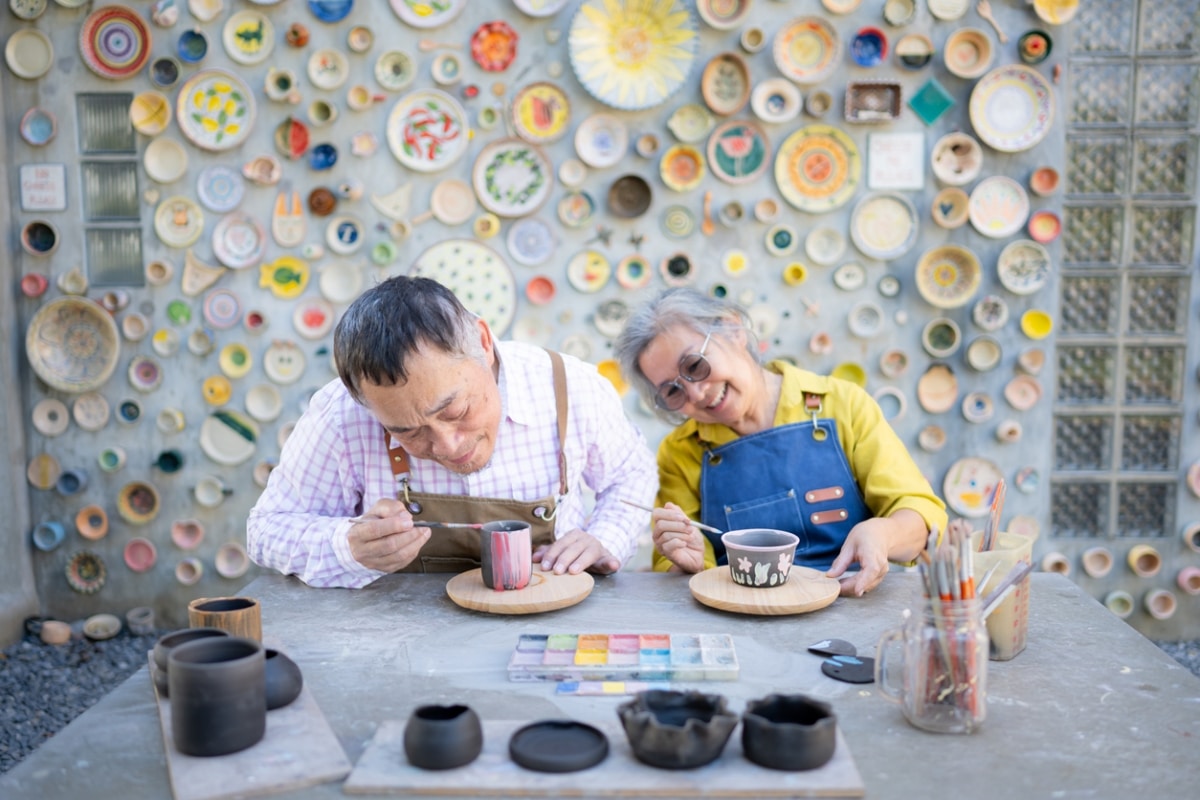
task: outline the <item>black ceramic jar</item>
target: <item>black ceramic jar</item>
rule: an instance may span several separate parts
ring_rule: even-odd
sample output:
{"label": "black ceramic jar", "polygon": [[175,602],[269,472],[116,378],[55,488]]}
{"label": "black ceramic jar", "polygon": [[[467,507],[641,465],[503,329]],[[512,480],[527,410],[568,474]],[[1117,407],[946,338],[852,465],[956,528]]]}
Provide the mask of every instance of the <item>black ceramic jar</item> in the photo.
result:
{"label": "black ceramic jar", "polygon": [[202,639],[216,637],[229,637],[227,632],[216,628],[199,627],[178,630],[164,635],[157,640],[152,652],[152,677],[161,699],[169,696],[168,668],[170,652],[176,647],[186,643]]}
{"label": "black ceramic jar", "polygon": [[482,725],[476,712],[464,705],[427,705],[416,708],[409,717],[404,734],[404,749],[410,763],[420,768],[432,770],[452,769],[472,762],[480,753],[483,745]]}
{"label": "black ceramic jar", "polygon": [[668,769],[687,769],[699,767],[714,761],[721,753],[738,722],[738,717],[726,709],[726,699],[721,695],[663,690],[651,690],[640,693],[617,710],[635,757],[648,765]]}
{"label": "black ceramic jar", "polygon": [[815,769],[822,766],[832,758],[836,745],[836,718],[829,704],[801,695],[772,694],[765,698],[749,701],[743,715],[742,745],[746,757],[754,763],[773,769],[794,771]]}
{"label": "black ceramic jar", "polygon": [[194,756],[216,756],[240,751],[257,743],[265,735],[267,706],[265,692],[265,654],[262,644],[250,639],[226,636],[205,638],[183,644],[172,649],[168,661],[168,679],[171,707],[171,723],[175,747],[182,753]]}

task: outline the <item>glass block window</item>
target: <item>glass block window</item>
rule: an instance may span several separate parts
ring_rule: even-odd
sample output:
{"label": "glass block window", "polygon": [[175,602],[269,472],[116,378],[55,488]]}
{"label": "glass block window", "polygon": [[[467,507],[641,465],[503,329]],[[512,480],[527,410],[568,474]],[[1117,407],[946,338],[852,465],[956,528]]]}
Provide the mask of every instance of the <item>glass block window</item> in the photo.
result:
{"label": "glass block window", "polygon": [[137,162],[131,160],[82,162],[81,169],[84,214],[86,222],[140,220]]}
{"label": "glass block window", "polygon": [[1111,467],[1114,429],[1111,417],[1096,415],[1060,416],[1055,422],[1055,469],[1074,472],[1107,470]]}
{"label": "glass block window", "polygon": [[1177,415],[1165,416],[1131,415],[1124,418],[1122,426],[1122,446],[1121,469],[1127,471],[1151,471],[1164,472],[1176,469],[1179,459],[1179,438],[1181,430],[1181,420]]}
{"label": "glass block window", "polygon": [[127,93],[82,93],[75,96],[81,154],[86,155],[119,154],[136,155],[137,149],[136,135],[129,116],[129,109],[134,95]]}
{"label": "glass block window", "polygon": [[1139,538],[1162,537],[1172,536],[1175,529],[1175,485],[1166,483],[1138,483],[1125,483],[1118,487],[1118,503],[1117,536]]}
{"label": "glass block window", "polygon": [[1108,56],[1128,54],[1132,46],[1136,5],[1128,0],[1089,0],[1085,13],[1078,14],[1072,22],[1073,30],[1072,53],[1078,55],[1104,55]]}
{"label": "glass block window", "polygon": [[[1193,0],[1142,0],[1139,25],[1138,48],[1140,54],[1185,54],[1199,48],[1200,43],[1197,39],[1200,22],[1200,6]],[[1088,13],[1079,16],[1089,16],[1093,7],[1089,4]],[[1134,5],[1125,0],[1127,6]]]}
{"label": "glass block window", "polygon": [[1066,146],[1066,191],[1075,195],[1108,195],[1124,193],[1128,185],[1128,141],[1124,138],[1079,137],[1068,139]]}
{"label": "glass block window", "polygon": [[1064,255],[1067,265],[1080,264],[1086,265],[1103,264],[1114,264],[1120,259],[1124,216],[1124,209],[1118,206],[1080,205],[1068,205],[1063,208],[1064,236]]}
{"label": "glass block window", "polygon": [[1129,295],[1128,332],[1134,334],[1184,335],[1186,331],[1188,298],[1191,289],[1187,275],[1135,275],[1129,280]]}
{"label": "glass block window", "polygon": [[86,230],[85,243],[89,282],[92,286],[102,287],[123,286],[142,287],[145,282],[141,227],[135,228],[90,228]]}
{"label": "glass block window", "polygon": [[1125,348],[1125,383],[1124,402],[1129,404],[1150,405],[1176,404],[1182,401],[1182,389],[1184,348],[1176,346],[1133,346]]}
{"label": "glass block window", "polygon": [[1062,280],[1060,288],[1061,294],[1061,331],[1064,335],[1073,334],[1113,334],[1117,333],[1120,314],[1120,285],[1118,277],[1111,275],[1082,275],[1068,274]]}
{"label": "glass block window", "polygon": [[1058,349],[1057,366],[1058,384],[1056,400],[1064,404],[1112,404],[1116,397],[1116,381],[1117,347],[1105,345],[1084,345],[1064,346],[1060,345]]}
{"label": "glass block window", "polygon": [[1110,486],[1105,483],[1081,483],[1065,481],[1054,483],[1051,488],[1051,520],[1053,536],[1072,538],[1105,538],[1108,525]]}

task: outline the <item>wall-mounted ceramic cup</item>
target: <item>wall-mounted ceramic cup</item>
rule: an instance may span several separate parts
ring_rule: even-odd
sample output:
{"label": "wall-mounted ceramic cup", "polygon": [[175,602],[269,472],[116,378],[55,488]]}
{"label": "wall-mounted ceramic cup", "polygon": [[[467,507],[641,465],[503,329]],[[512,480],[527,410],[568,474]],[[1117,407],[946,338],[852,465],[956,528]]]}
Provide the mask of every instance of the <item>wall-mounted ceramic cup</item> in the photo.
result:
{"label": "wall-mounted ceramic cup", "polygon": [[31,535],[33,543],[38,549],[44,552],[50,552],[57,548],[65,538],[65,528],[61,523],[54,521],[45,521],[37,524],[33,529]]}
{"label": "wall-mounted ceramic cup", "polygon": [[410,763],[422,769],[439,770],[461,767],[473,761],[481,753],[483,742],[482,726],[478,715],[469,706],[457,705],[427,705],[416,708],[411,714],[406,724],[404,736],[404,749]]}
{"label": "wall-mounted ceramic cup", "polygon": [[47,221],[43,220],[34,220],[24,225],[21,231],[20,241],[22,246],[31,256],[48,256],[56,250],[60,240],[60,236],[56,227]]}
{"label": "wall-mounted ceramic cup", "polygon": [[159,452],[152,465],[164,473],[172,474],[179,471],[184,466],[184,456],[182,452],[176,449],[168,449]]}
{"label": "wall-mounted ceramic cup", "polygon": [[308,110],[308,117],[310,121],[314,126],[319,127],[331,124],[335,121],[338,115],[338,109],[334,104],[327,100],[318,98],[310,103]]}
{"label": "wall-mounted ceramic cup", "polygon": [[55,485],[56,491],[63,496],[73,496],[86,489],[88,482],[88,475],[86,470],[75,468],[63,470],[60,474]]}
{"label": "wall-mounted ceramic cup", "polygon": [[1131,548],[1127,557],[1127,563],[1134,574],[1141,578],[1146,578],[1154,576],[1162,569],[1162,555],[1151,545],[1139,544]]}
{"label": "wall-mounted ceramic cup", "polygon": [[169,408],[161,410],[156,418],[156,426],[161,433],[176,433],[184,430],[186,423],[183,411],[177,408]]}
{"label": "wall-mounted ceramic cup", "polygon": [[215,476],[210,475],[199,478],[193,490],[194,497],[202,506],[212,508],[220,505],[226,496],[232,494],[233,490],[225,486],[222,480]]}
{"label": "wall-mounted ceramic cup", "polygon": [[180,60],[189,64],[196,64],[203,60],[207,54],[209,45],[206,35],[200,29],[192,29],[183,32],[177,40],[177,52]]}
{"label": "wall-mounted ceramic cup", "polygon": [[726,549],[731,577],[734,583],[748,587],[768,588],[783,585],[787,580],[799,538],[790,532],[768,529],[745,529],[724,533],[721,538]]}
{"label": "wall-mounted ceramic cup", "polygon": [[225,631],[232,635],[261,641],[262,633],[261,606],[257,599],[246,597],[222,597],[218,598],[198,598],[188,603],[188,615],[189,625],[194,628],[214,628]]}
{"label": "wall-mounted ceramic cup", "polygon": [[176,749],[187,755],[207,757],[239,752],[255,744],[263,738],[266,729],[265,652],[260,642],[239,637],[217,637],[197,640],[174,648],[169,655],[168,680],[173,738]]}
{"label": "wall-mounted ceramic cup", "polygon": [[297,81],[295,73],[291,69],[271,67],[268,71],[264,81],[264,90],[269,99],[276,101],[294,103],[299,101],[300,97],[297,87]]}
{"label": "wall-mounted ceramic cup", "polygon": [[500,591],[521,589],[528,585],[532,574],[532,547],[530,526],[525,522],[514,520],[487,522],[480,531],[481,569],[483,582],[488,588]]}
{"label": "wall-mounted ceramic cup", "polygon": [[178,81],[181,74],[181,64],[176,58],[169,56],[163,56],[153,60],[148,69],[150,79],[153,84],[160,88],[172,88]]}
{"label": "wall-mounted ceramic cup", "polygon": [[204,570],[203,562],[199,559],[194,557],[189,557],[180,560],[174,571],[176,580],[182,585],[187,586],[195,585],[202,578]]}

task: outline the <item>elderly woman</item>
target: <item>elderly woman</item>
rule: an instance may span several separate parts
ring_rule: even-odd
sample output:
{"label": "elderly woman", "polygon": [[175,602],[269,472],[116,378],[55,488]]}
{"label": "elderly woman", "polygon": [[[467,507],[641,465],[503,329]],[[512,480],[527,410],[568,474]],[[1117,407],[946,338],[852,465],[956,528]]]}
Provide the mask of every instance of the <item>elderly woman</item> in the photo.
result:
{"label": "elderly woman", "polygon": [[[669,289],[634,312],[614,348],[625,373],[665,419],[681,423],[662,440],[658,452],[660,488],[653,516],[654,569],[694,572],[726,562],[719,535],[703,533],[688,521],[693,518],[722,530],[768,528],[791,531],[800,538],[794,563],[821,569],[841,582],[841,594],[860,596],[882,582],[890,561],[909,562],[923,549],[930,529],[946,527],[945,504],[937,497],[872,397],[855,384],[805,371],[781,360],[761,365],[749,319],[739,307],[688,289]],[[857,562],[858,573],[846,573]]]}

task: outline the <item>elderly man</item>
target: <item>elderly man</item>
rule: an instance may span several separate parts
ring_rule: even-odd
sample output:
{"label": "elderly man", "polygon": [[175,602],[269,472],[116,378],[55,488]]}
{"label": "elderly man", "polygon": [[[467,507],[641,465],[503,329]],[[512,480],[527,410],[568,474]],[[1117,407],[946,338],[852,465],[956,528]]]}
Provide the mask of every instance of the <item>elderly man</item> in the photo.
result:
{"label": "elderly man", "polygon": [[422,521],[473,522],[518,518],[531,524],[535,562],[557,573],[614,573],[636,552],[637,531],[646,524],[645,514],[621,501],[648,504],[657,489],[657,467],[641,433],[626,418],[615,388],[590,365],[531,345],[497,341],[485,321],[468,312],[450,290],[427,278],[394,277],[372,288],[354,302],[336,327],[334,349],[340,377],[316,392],[283,449],[280,462],[247,520],[248,551],[255,563],[297,576],[312,586],[363,587],[388,572],[457,572],[480,565],[478,532],[467,529],[438,529],[435,535]]}

